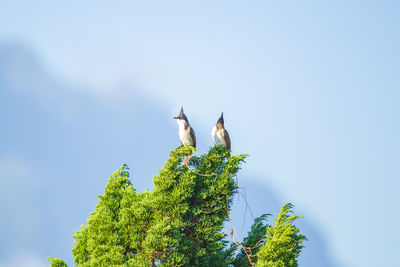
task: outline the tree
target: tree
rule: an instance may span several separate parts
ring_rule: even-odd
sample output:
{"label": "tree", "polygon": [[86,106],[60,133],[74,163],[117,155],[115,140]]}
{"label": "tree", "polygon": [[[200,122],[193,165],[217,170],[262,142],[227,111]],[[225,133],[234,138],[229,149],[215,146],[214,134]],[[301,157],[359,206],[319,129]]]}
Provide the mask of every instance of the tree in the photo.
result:
{"label": "tree", "polygon": [[293,206],[291,203],[287,203],[282,209],[275,221],[273,226],[268,226],[266,230],[265,244],[260,249],[258,254],[259,258],[259,266],[268,267],[292,267],[297,266],[297,258],[300,254],[301,250],[303,247],[302,242],[306,240],[305,236],[299,233],[300,230],[293,225],[293,221],[302,217],[295,215],[291,215]]}
{"label": "tree", "polygon": [[[264,239],[269,237],[265,233],[267,227],[262,223],[268,216],[264,215],[256,219],[251,231],[243,243],[232,243],[228,248],[228,242],[225,238],[226,234],[222,232],[224,221],[230,220],[229,215],[232,199],[238,188],[234,178],[247,155],[230,156],[229,151],[217,146],[210,149],[208,153],[200,156],[191,156],[189,165],[182,164],[182,158],[195,151],[193,147],[180,147],[172,151],[169,158],[154,180],[154,189],[150,191],[136,192],[129,180],[128,168],[125,164],[110,177],[103,196],[99,196],[100,200],[88,219],[88,224],[76,232],[73,253],[76,266],[242,266],[243,253],[237,251],[259,240],[257,249],[265,250]],[[52,266],[66,266],[64,262],[58,259],[50,258]],[[263,261],[269,261],[269,257],[262,257]]]}

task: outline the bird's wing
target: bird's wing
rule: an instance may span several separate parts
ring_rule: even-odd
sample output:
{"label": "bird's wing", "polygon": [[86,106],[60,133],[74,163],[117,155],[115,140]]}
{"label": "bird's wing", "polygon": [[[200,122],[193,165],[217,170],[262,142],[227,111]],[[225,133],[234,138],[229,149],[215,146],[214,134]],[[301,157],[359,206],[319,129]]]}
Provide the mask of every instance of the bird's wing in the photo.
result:
{"label": "bird's wing", "polygon": [[231,147],[231,142],[229,134],[226,129],[223,129],[223,137],[226,143],[227,149],[229,149],[230,151]]}
{"label": "bird's wing", "polygon": [[193,143],[193,147],[197,148],[196,147],[196,140],[195,133],[192,127],[190,127],[190,133]]}

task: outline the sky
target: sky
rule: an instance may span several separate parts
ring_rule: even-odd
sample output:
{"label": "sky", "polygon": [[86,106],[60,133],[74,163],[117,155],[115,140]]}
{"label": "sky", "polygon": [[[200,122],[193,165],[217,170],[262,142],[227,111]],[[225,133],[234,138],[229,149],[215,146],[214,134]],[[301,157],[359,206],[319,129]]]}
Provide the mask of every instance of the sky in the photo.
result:
{"label": "sky", "polygon": [[[168,156],[169,151],[179,145],[176,122],[171,118],[183,107],[198,137],[198,151],[203,154],[212,144],[210,131],[222,111],[232,142],[233,153],[250,153],[238,182],[244,186],[254,217],[263,213],[277,214],[281,206],[288,202],[295,204],[295,212],[305,217],[297,223],[308,238],[299,266],[395,266],[400,234],[395,230],[400,216],[396,211],[400,198],[396,191],[400,184],[399,143],[400,57],[399,19],[400,4],[395,1],[226,1],[117,1],[0,1],[0,119],[3,125],[0,135],[0,178],[4,186],[0,187],[1,227],[10,230],[0,233],[0,266],[47,266],[46,256],[60,257],[72,265],[73,234],[87,219],[112,172],[126,162],[130,166],[134,186],[139,190],[152,189],[152,178]],[[238,222],[246,211],[241,201],[234,210]]]}

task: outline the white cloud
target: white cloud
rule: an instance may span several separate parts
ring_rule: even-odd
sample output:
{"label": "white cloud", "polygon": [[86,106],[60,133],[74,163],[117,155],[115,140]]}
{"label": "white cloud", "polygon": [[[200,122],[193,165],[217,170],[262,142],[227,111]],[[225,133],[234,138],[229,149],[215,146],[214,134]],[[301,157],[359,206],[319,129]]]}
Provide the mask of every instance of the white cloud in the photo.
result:
{"label": "white cloud", "polygon": [[[0,176],[2,185],[0,188],[0,194],[1,198],[0,205],[0,209],[2,212],[2,218],[8,218],[0,223],[1,229],[7,229],[7,231],[0,231],[0,240],[7,240],[6,244],[0,244],[0,249],[6,256],[10,253],[14,254],[13,251],[28,248],[34,247],[37,242],[37,235],[40,224],[40,218],[38,210],[33,201],[34,192],[38,189],[36,185],[37,181],[34,169],[29,162],[18,156],[11,156],[0,158]],[[20,259],[25,261],[32,260],[32,257],[26,256],[30,253],[18,253],[17,255],[25,255]],[[35,265],[15,265],[7,264],[3,266],[37,266]],[[16,257],[11,257],[8,261]]]}
{"label": "white cloud", "polygon": [[0,262],[0,267],[44,267],[49,265],[49,264],[46,260],[30,251],[18,251]]}

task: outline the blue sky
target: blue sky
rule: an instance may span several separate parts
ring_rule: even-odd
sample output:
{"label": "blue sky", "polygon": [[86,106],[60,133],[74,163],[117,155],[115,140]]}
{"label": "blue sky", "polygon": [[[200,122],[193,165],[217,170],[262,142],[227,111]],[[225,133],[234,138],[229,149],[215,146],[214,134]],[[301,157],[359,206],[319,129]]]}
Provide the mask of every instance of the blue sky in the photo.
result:
{"label": "blue sky", "polygon": [[[254,213],[270,212],[276,214],[283,204],[290,201],[296,205],[296,212],[306,217],[299,223],[309,237],[301,264],[313,266],[394,266],[400,234],[395,231],[400,216],[396,213],[400,199],[395,190],[400,187],[399,142],[399,18],[400,4],[394,1],[336,1],[320,3],[316,1],[200,1],[148,1],[144,3],[129,1],[18,1],[1,1],[0,6],[0,73],[1,119],[6,126],[0,135],[0,177],[6,184],[1,191],[5,219],[0,224],[11,230],[0,239],[15,237],[14,241],[0,247],[0,266],[44,265],[46,256],[63,257],[71,264],[72,236],[93,209],[109,175],[125,161],[131,166],[134,182],[139,190],[151,187],[151,178],[163,163],[171,149],[178,145],[176,123],[172,120],[182,104],[198,136],[198,149],[201,154],[212,144],[210,130],[222,110],[232,139],[234,152],[251,154],[243,170],[242,182],[250,187],[247,191]],[[28,231],[24,231],[21,222],[28,219],[32,222]],[[153,129],[149,134],[139,132],[145,126]]]}

